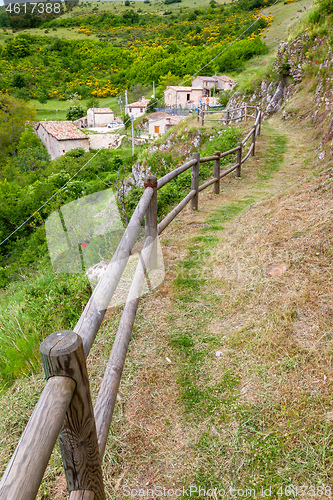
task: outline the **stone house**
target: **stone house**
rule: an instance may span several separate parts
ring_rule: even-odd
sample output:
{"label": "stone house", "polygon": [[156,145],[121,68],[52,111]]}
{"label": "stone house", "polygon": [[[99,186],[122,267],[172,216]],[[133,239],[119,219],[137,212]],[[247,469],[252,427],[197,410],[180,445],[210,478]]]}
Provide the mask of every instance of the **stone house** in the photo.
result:
{"label": "stone house", "polygon": [[109,108],[89,108],[87,111],[87,126],[90,127],[106,127],[109,123],[114,121],[114,112]]}
{"label": "stone house", "polygon": [[202,89],[198,88],[177,86],[167,86],[164,92],[164,98],[166,106],[178,108],[179,107],[184,108],[191,104],[196,105],[201,101],[203,94]]}
{"label": "stone house", "polygon": [[215,75],[211,77],[201,76],[195,77],[192,81],[192,88],[199,88],[203,90],[203,97],[211,97],[213,93],[214,86],[217,92],[222,91],[232,90],[237,84],[237,82],[231,78],[225,75],[217,76]]}
{"label": "stone house", "polygon": [[178,124],[183,117],[182,116],[172,115],[168,113],[162,112],[156,112],[147,116],[148,121],[148,125],[149,135],[152,137],[156,137],[163,134],[171,127]]}
{"label": "stone house", "polygon": [[147,110],[147,107],[150,101],[150,99],[146,99],[143,95],[142,99],[136,102],[128,104],[125,113],[129,114],[131,116],[132,114],[134,118],[136,118],[145,114]]}
{"label": "stone house", "polygon": [[81,147],[88,152],[89,150],[89,138],[70,121],[50,121],[46,122],[39,122],[36,128],[36,132],[38,136],[47,149],[47,150],[50,155],[52,160],[64,154],[73,149]]}
{"label": "stone house", "polygon": [[210,104],[215,104],[212,96],[215,93],[213,89],[215,88],[216,92],[234,89],[238,82],[225,75],[217,76],[216,75],[211,77],[201,76],[195,77],[192,81],[192,86],[168,86],[164,92],[164,98],[166,106],[174,107],[189,108],[197,107],[200,102],[204,101]]}

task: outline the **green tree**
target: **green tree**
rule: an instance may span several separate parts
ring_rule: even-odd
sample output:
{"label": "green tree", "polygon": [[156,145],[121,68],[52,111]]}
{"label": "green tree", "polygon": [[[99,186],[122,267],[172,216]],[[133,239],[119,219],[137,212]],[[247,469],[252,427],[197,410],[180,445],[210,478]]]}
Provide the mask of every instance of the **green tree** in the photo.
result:
{"label": "green tree", "polygon": [[129,115],[130,114],[124,114],[123,119],[123,121],[126,133],[127,135],[127,131],[128,129],[131,125],[131,119]]}
{"label": "green tree", "polygon": [[16,150],[20,137],[25,128],[25,124],[29,119],[31,121],[35,119],[35,111],[27,103],[22,100],[14,98],[10,96],[0,94],[0,152],[3,154],[13,154]]}
{"label": "green tree", "polygon": [[68,108],[66,115],[66,119],[69,120],[75,120],[80,118],[84,116],[85,112],[84,108],[80,105],[73,105]]}
{"label": "green tree", "polygon": [[48,96],[45,90],[43,89],[41,89],[37,91],[36,96],[38,101],[43,105],[45,105],[48,100]]}
{"label": "green tree", "polygon": [[8,55],[15,58],[22,58],[27,56],[30,55],[30,45],[31,45],[27,39],[20,36],[18,36],[8,42],[6,47]]}

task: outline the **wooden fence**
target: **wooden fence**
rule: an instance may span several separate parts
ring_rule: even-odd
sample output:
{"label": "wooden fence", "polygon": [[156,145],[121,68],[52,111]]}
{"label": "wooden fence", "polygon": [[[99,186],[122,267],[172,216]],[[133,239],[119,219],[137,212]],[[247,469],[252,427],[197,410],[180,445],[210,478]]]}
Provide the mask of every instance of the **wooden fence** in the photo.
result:
{"label": "wooden fence", "polygon": [[[201,119],[201,125],[203,126],[206,121],[218,121],[223,123],[227,125],[233,121],[247,121],[248,118],[256,119],[257,115],[257,107],[253,106],[245,105],[238,108],[234,108],[230,109],[220,110],[216,108],[210,107],[204,103],[198,106],[197,119],[198,123]],[[219,114],[223,115],[220,117],[215,117]]]}
{"label": "wooden fence", "polygon": [[[111,261],[91,296],[74,330],[56,332],[47,337],[40,346],[42,361],[47,382],[3,476],[0,485],[0,500],[30,500],[35,499],[52,451],[58,436],[70,500],[104,500],[105,494],[101,466],[126,355],[146,273],[155,267],[157,249],[156,242],[157,237],[186,205],[190,200],[192,209],[198,209],[198,193],[214,183],[214,192],[219,195],[221,179],[235,170],[237,176],[241,176],[241,166],[255,151],[255,143],[261,127],[261,112],[257,107],[255,115],[247,115],[247,109],[243,115],[254,118],[255,122],[248,134],[235,148],[225,152],[216,152],[213,156],[200,158],[200,153],[194,153],[191,160],[159,179],[152,175],[146,178],[145,189]],[[145,241],[129,292],[94,409],[92,403],[86,366],[86,360],[109,304],[119,282],[135,243],[144,217],[145,221]],[[188,168],[192,168],[191,188],[187,196],[158,224],[157,219],[157,191]],[[199,175],[200,163],[214,161],[214,178],[199,186]],[[236,164],[221,172],[220,159],[236,153]],[[251,137],[251,144],[243,157],[243,149]]]}

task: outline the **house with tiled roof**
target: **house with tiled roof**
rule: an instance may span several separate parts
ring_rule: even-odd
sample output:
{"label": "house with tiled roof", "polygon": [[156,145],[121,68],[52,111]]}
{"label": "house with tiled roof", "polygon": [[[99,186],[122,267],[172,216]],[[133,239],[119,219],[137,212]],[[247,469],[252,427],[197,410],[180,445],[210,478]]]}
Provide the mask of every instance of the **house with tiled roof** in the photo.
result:
{"label": "house with tiled roof", "polygon": [[128,113],[129,115],[133,115],[134,119],[145,114],[147,110],[147,107],[150,101],[150,99],[146,99],[143,95],[142,99],[136,102],[131,103],[127,105],[127,110],[126,108],[125,113]]}
{"label": "house with tiled roof", "polygon": [[50,155],[52,160],[64,154],[73,149],[82,148],[88,152],[89,150],[89,138],[70,121],[49,121],[45,122],[39,122],[36,128],[36,132],[38,136],[47,149],[47,150]]}
{"label": "house with tiled roof", "polygon": [[210,104],[215,104],[212,96],[221,91],[232,90],[237,84],[237,82],[231,78],[225,75],[221,75],[219,76],[215,75],[213,76],[197,76],[192,81],[192,86],[167,86],[164,92],[164,99],[166,106],[178,108],[192,108],[197,106],[201,102],[206,102]]}
{"label": "house with tiled roof", "polygon": [[219,76],[215,75],[210,77],[204,76],[199,76],[195,77],[192,81],[192,88],[199,88],[203,90],[203,96],[211,97],[214,86],[217,92],[222,91],[232,90],[237,84],[237,82],[231,78],[225,75],[221,75]]}
{"label": "house with tiled roof", "polygon": [[164,112],[155,112],[147,116],[149,134],[152,138],[163,134],[171,127],[178,124],[182,118],[186,117],[176,115],[172,115],[168,113]]}

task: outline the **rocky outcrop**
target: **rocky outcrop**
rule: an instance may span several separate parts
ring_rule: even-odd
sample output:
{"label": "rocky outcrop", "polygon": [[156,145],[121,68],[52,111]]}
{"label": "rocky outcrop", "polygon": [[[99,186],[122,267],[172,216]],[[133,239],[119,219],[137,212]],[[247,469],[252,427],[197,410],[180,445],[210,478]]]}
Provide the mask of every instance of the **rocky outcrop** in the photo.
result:
{"label": "rocky outcrop", "polygon": [[292,97],[303,88],[302,83],[304,79],[313,78],[312,88],[308,91],[313,92],[313,100],[306,108],[297,110],[298,119],[310,120],[313,127],[318,130],[318,136],[321,140],[319,151],[320,158],[328,157],[323,153],[329,144],[329,156],[333,158],[333,51],[328,38],[318,36],[312,41],[306,31],[302,36],[291,42],[283,42],[279,45],[276,59],[273,68],[276,76],[274,81],[265,80],[258,83],[251,93],[248,92],[244,94],[234,93],[228,104],[227,109],[235,108],[245,104],[258,105],[262,110],[264,119],[281,110],[283,118],[287,120],[295,117],[296,110],[289,109],[287,105]]}

